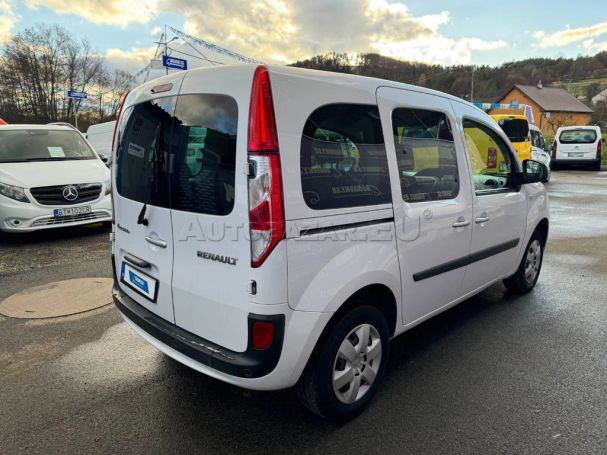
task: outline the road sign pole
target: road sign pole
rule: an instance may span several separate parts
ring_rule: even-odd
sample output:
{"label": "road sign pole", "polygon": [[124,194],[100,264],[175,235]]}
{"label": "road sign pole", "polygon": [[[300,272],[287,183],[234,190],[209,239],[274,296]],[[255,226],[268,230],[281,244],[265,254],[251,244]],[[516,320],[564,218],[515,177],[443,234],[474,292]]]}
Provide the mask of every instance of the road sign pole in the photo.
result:
{"label": "road sign pole", "polygon": [[[168,45],[167,28],[166,24],[165,23],[164,40],[165,38],[164,55],[167,56],[168,56],[168,48],[167,50]],[[166,72],[165,73],[167,76],[169,73],[169,68],[167,67],[165,67]]]}

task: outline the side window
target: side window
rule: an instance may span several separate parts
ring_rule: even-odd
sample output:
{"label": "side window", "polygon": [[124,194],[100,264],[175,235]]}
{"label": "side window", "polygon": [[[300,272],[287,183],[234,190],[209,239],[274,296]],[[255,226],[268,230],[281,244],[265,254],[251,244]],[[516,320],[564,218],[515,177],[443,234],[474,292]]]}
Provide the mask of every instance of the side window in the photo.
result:
{"label": "side window", "polygon": [[512,162],[510,153],[507,146],[495,131],[486,126],[471,120],[465,119],[463,123],[466,147],[470,162],[475,190],[477,195],[488,194],[503,191],[510,191],[513,187]]}
{"label": "side window", "polygon": [[433,111],[414,109],[399,108],[394,110],[392,116],[392,123],[402,196],[406,202],[414,202],[452,199],[456,197],[459,192],[459,182],[456,151],[449,121],[445,114]]}
{"label": "side window", "polygon": [[545,149],[545,143],[543,137],[540,132],[531,129],[530,134],[531,132],[532,145],[543,150]]}
{"label": "side window", "polygon": [[317,109],[310,116],[305,124],[301,143],[300,162],[301,180],[304,200],[310,208],[320,210],[391,203],[391,196],[387,160],[380,118],[377,106],[349,104],[331,104]]}

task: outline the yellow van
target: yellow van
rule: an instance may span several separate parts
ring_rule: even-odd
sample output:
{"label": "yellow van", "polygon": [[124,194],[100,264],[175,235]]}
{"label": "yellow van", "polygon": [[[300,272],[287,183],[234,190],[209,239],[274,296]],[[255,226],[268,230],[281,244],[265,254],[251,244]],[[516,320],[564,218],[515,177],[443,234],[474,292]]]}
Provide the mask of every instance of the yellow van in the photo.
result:
{"label": "yellow van", "polygon": [[496,114],[491,116],[507,135],[516,150],[521,161],[531,159],[531,144],[528,120],[526,116],[522,115]]}

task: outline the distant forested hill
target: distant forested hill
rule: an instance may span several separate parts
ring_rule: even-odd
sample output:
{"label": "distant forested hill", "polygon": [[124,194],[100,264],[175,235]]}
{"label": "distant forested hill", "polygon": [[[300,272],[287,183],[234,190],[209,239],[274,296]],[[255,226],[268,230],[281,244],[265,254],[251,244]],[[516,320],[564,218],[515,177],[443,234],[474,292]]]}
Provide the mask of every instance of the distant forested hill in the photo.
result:
{"label": "distant forested hill", "polygon": [[[603,52],[591,57],[580,57],[572,59],[560,58],[556,59],[542,58],[506,63],[498,67],[478,66],[474,68],[474,100],[493,101],[502,95],[514,84],[535,84],[540,80],[546,85],[556,85],[563,86],[584,100],[589,99],[601,90],[607,87],[607,52]],[[377,54],[359,54],[353,57],[345,54],[329,53],[294,63],[293,66],[376,77],[419,85],[443,91],[466,99],[470,98],[473,67],[464,65],[447,67],[399,60]]]}

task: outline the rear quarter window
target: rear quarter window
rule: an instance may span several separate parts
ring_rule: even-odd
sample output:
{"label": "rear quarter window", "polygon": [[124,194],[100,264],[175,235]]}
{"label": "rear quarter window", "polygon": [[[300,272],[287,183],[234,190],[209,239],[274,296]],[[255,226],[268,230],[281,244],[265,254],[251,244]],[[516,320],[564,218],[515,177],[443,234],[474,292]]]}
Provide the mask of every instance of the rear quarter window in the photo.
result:
{"label": "rear quarter window", "polygon": [[380,118],[377,106],[352,104],[332,104],[319,108],[311,114],[305,125],[302,137],[300,159],[301,180],[304,200],[309,207],[316,210],[375,205],[391,202],[391,195],[386,152]]}

